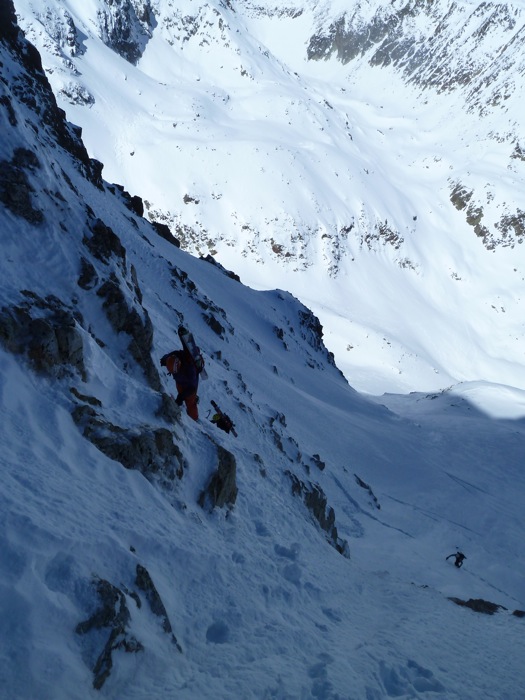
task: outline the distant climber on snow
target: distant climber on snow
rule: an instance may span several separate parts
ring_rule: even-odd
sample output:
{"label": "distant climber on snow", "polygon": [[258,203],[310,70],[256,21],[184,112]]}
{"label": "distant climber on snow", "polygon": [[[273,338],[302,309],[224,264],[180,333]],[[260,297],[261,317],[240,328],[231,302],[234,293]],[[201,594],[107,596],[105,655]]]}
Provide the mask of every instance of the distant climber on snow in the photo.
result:
{"label": "distant climber on snow", "polygon": [[450,559],[451,557],[455,557],[454,565],[460,569],[463,563],[463,560],[467,559],[466,558],[466,557],[463,553],[458,551],[459,552],[457,552],[446,557],[446,560]]}
{"label": "distant climber on snow", "polygon": [[211,422],[215,424],[218,428],[224,431],[229,434],[231,432],[237,438],[237,434],[235,430],[234,424],[230,417],[221,410],[215,401],[212,400],[211,403],[216,412],[214,414],[211,419]]}
{"label": "distant climber on snow", "polygon": [[175,350],[163,356],[160,361],[161,366],[165,367],[176,382],[177,392],[176,402],[180,407],[185,402],[187,414],[194,420],[198,421],[198,395],[199,375],[204,369],[204,362],[199,350],[194,342],[192,334],[181,326],[178,332],[183,346],[182,350]]}

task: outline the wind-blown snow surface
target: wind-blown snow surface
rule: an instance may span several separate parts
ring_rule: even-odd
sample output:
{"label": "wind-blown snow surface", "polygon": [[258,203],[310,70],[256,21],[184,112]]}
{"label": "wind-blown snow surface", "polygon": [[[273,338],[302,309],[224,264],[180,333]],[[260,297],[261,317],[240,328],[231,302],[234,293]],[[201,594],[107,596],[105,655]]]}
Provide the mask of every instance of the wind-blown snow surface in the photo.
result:
{"label": "wind-blown snow surface", "polygon": [[[150,217],[167,220],[189,250],[212,254],[253,288],[286,288],[317,312],[326,330],[326,342],[353,386],[370,393],[440,390],[461,382],[482,381],[508,386],[508,397],[525,389],[523,302],[525,263],[520,235],[507,224],[512,217],[524,225],[522,197],[525,182],[523,129],[522,26],[525,20],[522,4],[431,3],[364,3],[319,2],[199,2],[195,0],[121,3],[46,2],[46,11],[34,0],[16,0],[22,25],[44,55],[44,63],[57,96],[73,122],[82,125],[90,153],[106,163],[106,177],[145,197]],[[355,44],[370,33],[370,46],[344,65],[327,38],[346,27],[356,33]],[[516,402],[499,403],[496,416],[513,416],[522,409],[522,393]],[[130,30],[122,50],[123,31],[107,36],[107,27],[127,16]],[[306,60],[312,53],[312,36],[325,43],[328,60]],[[450,200],[457,185],[474,194],[468,206]],[[139,55],[135,66],[117,54],[109,45],[128,55],[130,42]],[[382,44],[372,40],[390,21],[393,28]],[[478,391],[481,408],[494,412],[490,396]],[[410,61],[421,54],[421,66]],[[386,60],[391,45],[395,59]]]}
{"label": "wind-blown snow surface", "polygon": [[[0,557],[0,684],[2,697],[11,700],[161,699],[318,698],[414,698],[520,700],[524,688],[523,621],[509,612],[525,608],[523,497],[524,420],[496,420],[477,410],[468,399],[484,387],[469,384],[462,399],[451,392],[383,397],[388,408],[365,398],[351,388],[299,321],[304,308],[286,292],[254,292],[213,266],[175,248],[154,234],[149,224],[123,207],[117,196],[86,181],[68,153],[53,143],[50,129],[40,123],[30,103],[10,89],[22,69],[2,41],[2,82],[0,158],[10,161],[17,147],[38,153],[39,166],[30,170],[33,204],[44,214],[42,223],[30,223],[2,206],[1,307],[51,295],[73,308],[84,340],[87,380],[74,374],[58,379],[35,373],[25,358],[0,349],[1,538]],[[77,285],[88,210],[116,231],[126,250],[126,282],[132,264],[154,329],[154,361],[175,344],[175,328],[181,315],[194,332],[206,356],[209,379],[201,385],[201,420],[196,424],[183,415],[171,426],[156,416],[159,397],[126,352],[124,337],[111,332],[100,298]],[[170,427],[184,456],[186,467],[181,481],[144,476],[108,458],[84,439],[72,420],[72,386],[83,395],[97,398],[118,425]],[[100,692],[92,689],[92,668],[105,632],[90,640],[74,631],[96,609],[93,576],[133,592],[136,563],[147,567],[162,598],[183,653],[177,651],[157,619],[128,595],[132,633],[145,646],[142,653],[115,651],[113,671]],[[331,547],[299,499],[293,497],[287,471],[321,486],[335,512],[339,536],[349,541],[350,560]],[[215,466],[216,441],[236,457],[239,495],[232,511],[205,512],[195,503]],[[237,423],[238,439],[221,433],[207,421],[207,407],[214,397]],[[454,605],[447,597],[484,598],[508,608],[491,617]],[[226,330],[219,337],[204,320],[203,310],[211,305]],[[468,557],[459,571],[444,558],[459,547]],[[370,486],[376,498],[356,482],[355,474]],[[173,391],[171,380],[163,378],[164,389]]]}

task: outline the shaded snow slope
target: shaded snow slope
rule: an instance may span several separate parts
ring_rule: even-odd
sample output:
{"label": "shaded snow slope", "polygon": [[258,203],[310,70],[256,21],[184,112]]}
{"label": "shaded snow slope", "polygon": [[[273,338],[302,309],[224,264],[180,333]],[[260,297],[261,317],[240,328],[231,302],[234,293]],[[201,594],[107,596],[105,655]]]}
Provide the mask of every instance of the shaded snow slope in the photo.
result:
{"label": "shaded snow slope", "polygon": [[[0,687],[6,700],[213,698],[415,698],[520,700],[524,683],[522,620],[510,613],[525,608],[523,528],[523,420],[496,420],[476,408],[472,400],[484,385],[464,384],[458,393],[389,395],[372,402],[349,386],[324,346],[319,321],[288,292],[250,290],[214,263],[193,257],[164,240],[140,213],[140,203],[100,178],[99,164],[90,160],[75,129],[63,121],[35,54],[11,26],[6,4],[0,12],[0,131],[2,247],[0,301],[0,470],[1,531],[0,558]],[[177,345],[176,330],[180,321],[191,327],[205,355],[209,378],[200,385],[200,421],[194,422],[172,404],[173,380],[158,372],[160,355]],[[238,496],[231,507],[201,507],[198,501],[221,460],[235,460]],[[239,438],[218,431],[208,419],[212,398],[234,419]],[[480,598],[505,607],[491,617],[455,605],[449,598]],[[468,557],[461,571],[444,558],[458,546]],[[93,617],[102,605],[97,590],[107,593],[105,614]],[[161,599],[164,612],[146,585],[148,575]],[[101,656],[112,632],[111,664]],[[491,387],[494,401],[505,398],[505,387]],[[98,677],[108,667],[99,691],[92,687]]]}
{"label": "shaded snow slope", "polygon": [[[326,329],[326,340],[346,376],[359,389],[376,395],[386,391],[439,390],[459,382],[482,380],[525,390],[522,306],[524,283],[522,190],[524,180],[523,103],[523,9],[521,4],[423,3],[354,3],[351,11],[340,2],[186,2],[47,3],[45,11],[33,0],[16,0],[21,23],[43,53],[45,67],[60,102],[74,122],[82,125],[90,153],[106,163],[106,176],[145,198],[148,217],[165,221],[188,250],[212,254],[254,288],[285,287],[317,312]],[[504,410],[513,416],[515,404]]]}

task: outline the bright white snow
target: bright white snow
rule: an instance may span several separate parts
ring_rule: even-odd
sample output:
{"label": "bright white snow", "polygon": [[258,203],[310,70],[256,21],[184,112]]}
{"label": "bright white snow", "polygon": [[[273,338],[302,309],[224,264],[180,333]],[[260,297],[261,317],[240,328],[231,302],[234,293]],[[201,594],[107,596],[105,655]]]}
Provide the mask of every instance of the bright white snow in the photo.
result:
{"label": "bright white snow", "polygon": [[[71,57],[66,46],[46,38],[50,23],[32,0],[17,0],[16,5],[29,37],[40,47],[53,85],[71,121],[82,125],[89,152],[105,163],[105,176],[146,199],[149,216],[168,220],[189,250],[212,254],[253,288],[287,288],[317,312],[325,328],[327,343],[352,385],[368,393],[439,390],[464,381],[488,381],[525,390],[522,306],[525,262],[521,245],[489,252],[449,199],[455,183],[474,189],[485,214],[483,222],[497,236],[496,221],[521,208],[525,162],[509,158],[522,132],[522,80],[511,82],[504,105],[485,110],[483,117],[466,109],[467,90],[443,93],[407,87],[391,68],[370,68],[365,57],[343,66],[336,60],[306,61],[306,46],[311,35],[347,8],[339,3],[236,3],[234,7],[210,2],[154,3],[157,24],[136,68],[103,45],[97,35],[95,7],[70,1],[67,8],[84,37],[85,52]],[[470,52],[476,61],[483,50],[494,62],[510,25],[495,13],[490,31],[477,27],[483,15],[468,3],[456,4],[444,25],[461,50]],[[71,83],[84,87],[95,97],[93,105],[72,104],[61,91]],[[381,223],[396,235],[395,244],[387,244],[373,232]],[[356,11],[368,22],[379,3],[359,3]],[[449,8],[441,1],[433,10],[432,21],[436,27]],[[500,82],[508,78],[508,46],[501,59]],[[506,11],[519,23],[524,10],[516,3]],[[64,67],[60,52],[79,70],[76,76]],[[477,29],[482,37],[481,48],[471,48]],[[197,232],[188,239],[185,226]],[[48,3],[59,14],[59,3]]]}

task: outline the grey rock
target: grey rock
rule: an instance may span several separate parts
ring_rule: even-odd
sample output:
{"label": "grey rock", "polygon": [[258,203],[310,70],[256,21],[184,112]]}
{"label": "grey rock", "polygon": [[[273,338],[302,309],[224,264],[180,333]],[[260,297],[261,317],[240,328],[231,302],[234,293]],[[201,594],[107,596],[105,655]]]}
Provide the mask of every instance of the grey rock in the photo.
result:
{"label": "grey rock", "polygon": [[481,599],[470,599],[466,601],[455,597],[449,597],[449,600],[460,606],[468,607],[474,611],[485,614],[492,615],[500,610],[506,610],[506,608],[500,605]]}
{"label": "grey rock", "polygon": [[171,623],[168,616],[166,609],[147,569],[139,564],[137,564],[136,571],[136,578],[135,582],[138,588],[144,592],[147,600],[153,613],[157,616],[161,618],[164,631],[171,636],[172,641],[178,650],[183,652],[173,632]]}
{"label": "grey rock", "polygon": [[134,653],[145,650],[143,646],[127,629],[131,618],[124,593],[108,581],[99,578],[96,583],[101,606],[91,617],[76,626],[77,634],[84,635],[94,630],[109,628],[110,634],[93,668],[93,688],[100,690],[109,676],[113,666],[112,652],[117,649],[123,649],[127,652]]}
{"label": "grey rock", "polygon": [[105,44],[132,64],[136,64],[144,52],[145,47],[151,36],[151,31],[156,22],[150,0],[107,0],[105,6],[97,13],[100,35]]}
{"label": "grey rock", "polygon": [[167,428],[153,428],[149,426],[139,426],[135,428],[125,428],[113,424],[107,420],[97,411],[93,405],[77,405],[72,412],[73,420],[84,436],[102,452],[111,459],[120,462],[125,468],[137,470],[146,475],[159,474],[167,481],[183,478],[184,462],[182,454],[178,446],[173,442],[173,435]]}
{"label": "grey rock", "polygon": [[301,497],[304,503],[315,519],[323,531],[327,532],[327,541],[341,554],[347,558],[350,558],[348,543],[339,537],[335,521],[335,512],[333,508],[328,505],[327,498],[321,487],[318,484],[306,483],[302,481],[290,471],[286,472],[292,483],[292,493]]}
{"label": "grey rock", "polygon": [[79,278],[77,283],[82,289],[86,290],[90,290],[94,288],[98,283],[98,276],[96,270],[92,264],[84,258],[81,258],[81,270]]}
{"label": "grey rock", "polygon": [[101,219],[97,219],[89,225],[93,236],[84,238],[83,242],[92,254],[100,261],[107,263],[111,257],[115,257],[124,264],[126,257],[125,249],[119,238],[110,227],[105,224]]}
{"label": "grey rock", "polygon": [[[156,391],[161,391],[162,387],[160,377],[151,357],[153,342],[153,327],[147,311],[141,307],[142,316],[135,307],[129,307],[126,297],[117,276],[113,272],[110,277],[98,290],[96,294],[104,299],[103,308],[110,323],[116,333],[124,332],[130,336],[129,349],[132,356],[143,371],[151,387]],[[138,290],[138,283],[135,274],[133,287]],[[141,297],[140,289],[135,294]]]}
{"label": "grey rock", "polygon": [[37,156],[26,149],[16,149],[11,162],[0,161],[0,201],[14,214],[35,225],[42,223],[44,216],[43,212],[34,206],[33,201],[34,190],[31,185],[26,171],[31,171],[40,166]]}
{"label": "grey rock", "polygon": [[[76,370],[85,381],[86,377],[83,340],[77,321],[70,311],[62,307],[57,300],[36,298],[32,304],[28,303],[15,307],[3,307],[0,313],[0,341],[7,350],[15,354],[25,354],[35,370],[61,377]],[[40,315],[39,309],[44,309],[44,315]]]}
{"label": "grey rock", "polygon": [[201,507],[210,511],[217,507],[221,508],[225,506],[233,507],[237,498],[238,490],[236,479],[236,461],[234,455],[218,444],[217,449],[218,466],[215,473],[213,474],[207,487],[201,494],[198,502]]}

